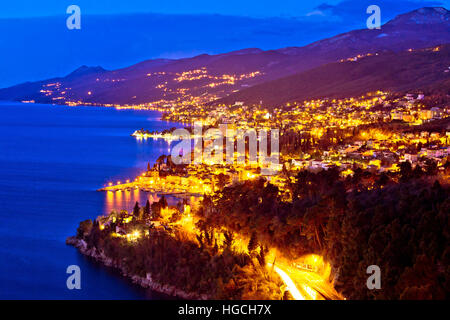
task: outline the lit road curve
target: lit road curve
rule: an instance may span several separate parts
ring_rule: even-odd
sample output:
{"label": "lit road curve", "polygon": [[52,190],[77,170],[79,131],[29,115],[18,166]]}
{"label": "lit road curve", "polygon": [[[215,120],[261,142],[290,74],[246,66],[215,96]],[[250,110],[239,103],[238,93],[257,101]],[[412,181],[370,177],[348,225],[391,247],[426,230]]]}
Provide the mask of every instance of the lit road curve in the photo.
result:
{"label": "lit road curve", "polygon": [[[309,271],[296,266],[293,262],[288,259],[283,258],[280,254],[276,254],[274,250],[270,250],[267,256],[267,261],[276,261],[272,263],[267,263],[267,270],[273,269],[280,277],[286,286],[286,290],[291,294],[294,299],[299,300],[321,300],[325,299],[336,300],[340,300],[344,299],[334,288],[332,283],[328,279],[330,274],[331,268],[329,264],[325,262],[321,256],[312,254],[301,257],[297,259],[300,263],[313,266],[316,269]],[[194,239],[198,232],[196,225],[198,219],[193,215],[187,214],[174,224],[180,227]],[[248,253],[247,246],[249,240],[241,235],[234,233],[234,246],[236,250],[243,252]]]}
{"label": "lit road curve", "polygon": [[345,298],[337,292],[329,281],[322,275],[316,272],[304,270],[295,267],[288,263],[277,261],[274,266],[270,263],[266,264],[268,268],[272,268],[280,277],[286,285],[286,289],[292,296],[295,300],[321,300],[325,299],[334,300],[341,300]]}

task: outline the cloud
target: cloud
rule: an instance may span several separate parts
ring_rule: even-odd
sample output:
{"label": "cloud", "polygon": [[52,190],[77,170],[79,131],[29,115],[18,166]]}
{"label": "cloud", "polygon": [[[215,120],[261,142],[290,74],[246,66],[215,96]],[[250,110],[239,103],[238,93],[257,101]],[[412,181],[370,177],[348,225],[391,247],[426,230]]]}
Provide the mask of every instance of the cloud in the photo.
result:
{"label": "cloud", "polygon": [[357,19],[361,19],[365,21],[364,19],[367,15],[366,10],[369,5],[377,4],[381,10],[382,21],[385,22],[395,17],[396,15],[404,13],[423,7],[443,6],[443,1],[425,1],[403,0],[344,0],[334,5],[327,3],[322,3],[314,9],[321,12],[330,17],[337,18],[340,20]]}
{"label": "cloud", "polygon": [[306,16],[325,16],[324,12],[320,10],[315,10],[313,11],[312,11],[306,14]]}

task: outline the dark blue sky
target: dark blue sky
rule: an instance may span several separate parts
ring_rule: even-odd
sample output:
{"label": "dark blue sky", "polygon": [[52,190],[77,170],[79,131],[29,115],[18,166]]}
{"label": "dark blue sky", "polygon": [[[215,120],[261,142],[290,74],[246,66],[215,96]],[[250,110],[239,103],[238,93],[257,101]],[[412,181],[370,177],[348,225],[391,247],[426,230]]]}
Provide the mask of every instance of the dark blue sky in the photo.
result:
{"label": "dark blue sky", "polygon": [[[72,0],[68,1],[64,0],[46,0],[42,1],[30,0],[16,0],[3,3],[0,12],[0,17],[22,17],[56,15],[63,13],[69,4],[74,4],[79,5],[85,14],[106,14],[129,13],[147,13],[151,12],[155,13],[186,14],[205,14],[218,13],[228,15],[253,16],[302,16],[314,11],[314,8],[325,2],[324,0],[310,0],[306,1],[294,0],[284,0],[280,1],[268,0],[221,0],[217,1],[205,0],[166,0],[162,1],[146,0],[134,0],[130,1],[118,0]],[[331,0],[326,2],[330,4],[337,4],[340,0]]]}
{"label": "dark blue sky", "polygon": [[11,17],[37,17],[64,14],[68,5],[75,4],[81,7],[83,13],[90,14],[152,13],[185,14],[214,14],[233,15],[257,17],[271,17],[275,16],[294,17],[301,17],[309,15],[327,15],[329,14],[319,7],[325,8],[324,4],[337,7],[336,13],[345,11],[350,12],[360,7],[360,3],[376,4],[389,12],[398,8],[409,8],[413,6],[435,5],[440,3],[446,6],[450,4],[450,0],[430,1],[406,0],[351,1],[331,0],[238,0],[166,0],[162,1],[148,0],[43,0],[15,0],[13,1],[3,1],[0,12],[0,18]]}
{"label": "dark blue sky", "polygon": [[[27,81],[32,81],[65,75],[82,65],[101,66],[107,69],[115,69],[128,66],[148,59],[188,57],[204,53],[215,54],[252,47],[268,50],[291,46],[301,46],[351,30],[365,28],[367,16],[366,8],[373,3],[381,7],[382,24],[398,15],[425,6],[443,6],[449,8],[450,0],[425,1],[407,0],[276,0],[226,0],[222,1],[190,0],[167,0],[163,1],[147,0],[15,0],[1,2],[0,11],[0,88]],[[66,7],[75,3],[81,7],[81,30],[68,30],[66,26]]]}

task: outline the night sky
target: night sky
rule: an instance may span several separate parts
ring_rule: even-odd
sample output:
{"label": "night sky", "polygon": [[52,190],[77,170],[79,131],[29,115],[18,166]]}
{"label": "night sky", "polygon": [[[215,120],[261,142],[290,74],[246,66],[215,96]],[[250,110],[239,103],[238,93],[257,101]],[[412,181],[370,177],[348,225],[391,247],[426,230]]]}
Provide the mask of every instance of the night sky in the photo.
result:
{"label": "night sky", "polygon": [[128,1],[118,0],[78,0],[74,1],[50,0],[39,1],[31,0],[18,0],[1,3],[0,17],[37,17],[62,14],[70,4],[75,4],[81,7],[86,14],[108,14],[141,13],[191,14],[217,14],[259,17],[270,17],[274,16],[299,17],[310,15],[328,15],[332,13],[324,9],[329,7],[333,14],[342,16],[348,14],[355,13],[359,8],[374,4],[378,5],[390,14],[396,11],[408,10],[416,7],[441,5],[448,6],[450,0],[432,1],[418,1],[410,0],[388,1],[384,0],[374,1],[364,1],[352,0],[348,1],[330,0],[310,0],[306,1],[292,0],[277,1],[273,0],[225,0],[220,1],[200,0],[192,0],[188,1],[182,0],[159,1],[137,0]]}
{"label": "night sky", "polygon": [[[58,0],[18,0],[1,3],[0,11],[0,87],[10,86],[18,83],[65,75],[82,65],[99,65],[107,69],[114,69],[128,66],[147,59],[189,57],[204,53],[215,54],[251,47],[256,47],[267,50],[290,46],[302,46],[315,41],[355,29],[365,28],[367,16],[366,9],[371,3],[380,6],[383,23],[402,13],[426,6],[442,6],[449,8],[450,0],[435,1],[385,0],[376,1],[370,0],[311,0],[307,1],[291,0],[276,1],[272,0],[229,0],[225,1],[185,0],[156,1],[140,0],[78,0],[74,1]],[[82,9],[81,30],[69,31],[66,27],[66,7],[74,3]]]}

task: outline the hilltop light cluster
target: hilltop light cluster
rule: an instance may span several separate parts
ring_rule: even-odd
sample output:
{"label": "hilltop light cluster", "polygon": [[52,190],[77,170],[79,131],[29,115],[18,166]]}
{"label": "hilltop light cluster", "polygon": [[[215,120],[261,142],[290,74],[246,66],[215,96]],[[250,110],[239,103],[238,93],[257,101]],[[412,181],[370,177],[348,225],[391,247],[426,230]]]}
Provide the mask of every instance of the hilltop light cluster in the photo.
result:
{"label": "hilltop light cluster", "polygon": [[[225,73],[213,72],[204,67],[200,67],[202,68],[189,70],[181,73],[175,72],[152,72],[145,75],[148,80],[155,84],[151,85],[161,93],[163,98],[158,100],[136,105],[125,105],[83,101],[87,98],[95,97],[96,86],[105,83],[110,83],[114,85],[121,82],[126,82],[128,79],[121,78],[99,77],[95,79],[95,84],[84,92],[78,92],[75,97],[70,86],[63,85],[60,81],[43,84],[40,93],[43,97],[48,97],[55,103],[73,106],[85,105],[140,109],[153,109],[161,107],[166,108],[169,104],[195,105],[207,103],[215,100],[224,95],[226,90],[233,89],[238,89],[249,85],[241,83],[245,80],[249,80],[261,76],[263,73],[257,70],[245,73]],[[23,102],[34,103],[34,100],[21,101]],[[130,98],[135,100],[136,96]],[[214,92],[209,91],[214,88]]]}

